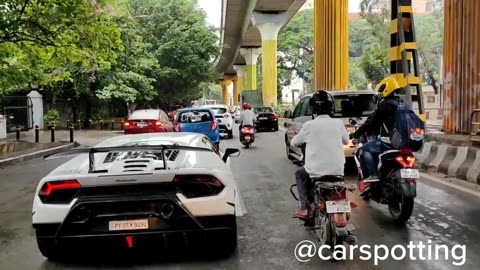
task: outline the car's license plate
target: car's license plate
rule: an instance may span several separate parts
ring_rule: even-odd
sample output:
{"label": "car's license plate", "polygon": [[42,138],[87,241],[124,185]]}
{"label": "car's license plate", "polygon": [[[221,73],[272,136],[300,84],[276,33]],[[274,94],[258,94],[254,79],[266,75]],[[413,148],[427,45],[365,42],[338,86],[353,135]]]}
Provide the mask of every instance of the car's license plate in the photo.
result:
{"label": "car's license plate", "polygon": [[249,136],[245,136],[245,140],[250,140],[252,138]]}
{"label": "car's license plate", "polygon": [[148,219],[141,219],[139,220],[134,220],[114,221],[110,221],[109,224],[109,230],[111,231],[132,230],[141,230],[148,229]]}
{"label": "car's license plate", "polygon": [[400,173],[402,178],[412,179],[416,179],[420,178],[419,170],[415,169],[401,169]]}
{"label": "car's license plate", "polygon": [[268,117],[259,117],[258,120],[268,120]]}
{"label": "car's license plate", "polygon": [[356,131],[355,128],[349,127],[351,128],[347,128],[347,132],[350,133],[354,133]]}
{"label": "car's license plate", "polygon": [[326,205],[327,213],[347,213],[351,212],[351,208],[349,200],[340,200],[336,201],[326,201]]}
{"label": "car's license plate", "polygon": [[137,126],[142,128],[147,126],[147,124],[145,123],[137,123]]}

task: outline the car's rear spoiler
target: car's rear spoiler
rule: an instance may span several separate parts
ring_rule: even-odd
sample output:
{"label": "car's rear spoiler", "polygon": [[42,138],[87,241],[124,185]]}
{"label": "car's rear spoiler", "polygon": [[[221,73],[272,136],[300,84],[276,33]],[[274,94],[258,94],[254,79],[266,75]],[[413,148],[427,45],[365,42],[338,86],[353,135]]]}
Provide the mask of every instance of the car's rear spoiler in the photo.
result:
{"label": "car's rear spoiler", "polygon": [[[123,146],[103,147],[81,148],[73,149],[68,151],[50,155],[45,156],[44,159],[48,160],[51,159],[58,159],[56,158],[75,156],[82,154],[89,154],[89,169],[88,173],[94,172],[94,166],[95,162],[94,155],[96,153],[121,152],[146,151],[156,153],[162,153],[162,157],[166,157],[165,156],[165,150],[181,150],[194,151],[213,152],[213,150],[208,148],[187,146],[177,145],[141,145]],[[167,169],[167,160],[163,158],[163,168]]]}

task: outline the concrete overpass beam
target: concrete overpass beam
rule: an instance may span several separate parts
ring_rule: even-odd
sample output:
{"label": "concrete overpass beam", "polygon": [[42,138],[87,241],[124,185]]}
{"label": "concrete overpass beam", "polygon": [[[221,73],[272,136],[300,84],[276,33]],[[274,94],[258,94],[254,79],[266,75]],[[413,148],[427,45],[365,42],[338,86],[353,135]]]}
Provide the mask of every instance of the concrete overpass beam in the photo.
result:
{"label": "concrete overpass beam", "polygon": [[236,88],[234,84],[234,88],[233,95],[234,105],[239,105],[240,102],[239,95],[244,91],[245,87],[245,72],[246,66],[244,65],[234,65],[234,68],[237,73],[237,77]]}
{"label": "concrete overpass beam", "polygon": [[262,39],[262,85],[263,105],[268,106],[277,105],[277,41],[278,33],[281,28],[288,20],[288,13],[284,12],[276,14],[254,12],[252,19],[252,24],[259,29]]}
{"label": "concrete overpass beam", "polygon": [[257,60],[259,56],[261,53],[261,49],[259,48],[241,48],[240,51],[241,55],[245,58],[246,64],[245,86],[244,90],[249,91],[258,89],[257,88],[257,80],[256,76],[257,72],[256,68]]}

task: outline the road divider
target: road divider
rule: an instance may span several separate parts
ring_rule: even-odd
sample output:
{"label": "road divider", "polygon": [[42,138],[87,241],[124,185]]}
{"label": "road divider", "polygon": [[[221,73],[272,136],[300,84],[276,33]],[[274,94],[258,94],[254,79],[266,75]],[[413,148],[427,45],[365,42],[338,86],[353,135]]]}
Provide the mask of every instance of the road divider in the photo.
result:
{"label": "road divider", "polygon": [[419,155],[419,163],[421,168],[434,173],[440,173],[477,184],[480,184],[480,149],[472,147],[462,146],[456,146],[445,144],[441,144],[434,142],[426,142],[423,148],[421,155]]}

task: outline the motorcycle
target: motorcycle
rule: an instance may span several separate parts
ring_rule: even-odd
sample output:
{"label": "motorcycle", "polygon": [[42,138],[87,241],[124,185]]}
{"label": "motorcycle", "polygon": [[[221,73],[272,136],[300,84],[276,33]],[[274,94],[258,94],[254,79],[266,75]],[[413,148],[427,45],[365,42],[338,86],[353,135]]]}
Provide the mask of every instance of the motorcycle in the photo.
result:
{"label": "motorcycle", "polygon": [[[309,218],[301,219],[307,231],[311,232],[322,245],[329,245],[331,252],[334,252],[338,246],[343,244],[344,242],[353,245],[357,242],[357,238],[352,232],[356,229],[350,222],[352,208],[357,208],[357,204],[348,200],[346,195],[347,191],[353,192],[355,188],[347,185],[343,176],[323,176],[325,177],[311,179],[314,185],[313,194],[313,202],[314,208],[313,215]],[[290,186],[290,192],[296,201],[300,202],[294,191],[296,184]]]}
{"label": "motorcycle", "polygon": [[245,126],[243,127],[242,127],[240,132],[241,132],[240,140],[243,145],[247,148],[249,148],[250,144],[252,144],[254,141],[254,135],[255,131],[254,127],[250,126]]}
{"label": "motorcycle", "polygon": [[358,175],[360,195],[366,201],[372,199],[378,203],[387,205],[390,213],[394,221],[400,223],[405,223],[410,217],[413,211],[414,205],[414,199],[416,196],[416,180],[420,177],[419,170],[415,168],[415,157],[410,149],[394,150],[390,150],[383,153],[378,157],[378,168],[380,175],[379,181],[369,182],[370,188],[367,192],[366,187],[366,183],[364,179],[368,178],[367,171],[364,163],[361,158],[363,145],[373,139],[362,136],[356,146],[356,152],[354,157],[358,170]]}

